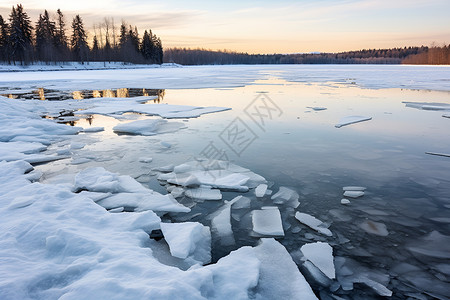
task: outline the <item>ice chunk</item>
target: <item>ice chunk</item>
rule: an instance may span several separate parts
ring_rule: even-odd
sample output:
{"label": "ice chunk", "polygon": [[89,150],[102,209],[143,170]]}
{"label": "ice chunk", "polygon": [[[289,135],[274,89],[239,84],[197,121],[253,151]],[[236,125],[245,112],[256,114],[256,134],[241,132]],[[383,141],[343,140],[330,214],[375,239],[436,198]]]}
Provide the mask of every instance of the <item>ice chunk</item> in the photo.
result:
{"label": "ice chunk", "polygon": [[214,216],[211,222],[211,226],[213,233],[216,233],[220,238],[221,244],[225,246],[233,245],[235,242],[231,224],[231,205],[225,204],[218,212],[216,216]]}
{"label": "ice chunk", "polygon": [[300,249],[307,260],[308,260],[312,263],[330,279],[335,279],[335,269],[333,259],[333,250],[331,246],[327,243],[321,242],[317,242],[315,243],[311,243],[303,245]]}
{"label": "ice chunk", "polygon": [[449,118],[450,118],[450,114],[443,114],[442,117]]}
{"label": "ice chunk", "polygon": [[362,283],[371,288],[375,291],[378,295],[388,297],[392,296],[392,291],[380,283],[367,277],[367,276],[362,275],[364,276],[357,276],[355,277],[353,282],[358,283]]}
{"label": "ice chunk", "polygon": [[254,254],[261,263],[260,268],[259,281],[256,290],[256,299],[260,300],[271,299],[317,299],[308,283],[300,272],[297,266],[288,252],[279,242],[272,238],[263,238],[258,246],[254,248]]}
{"label": "ice chunk", "polygon": [[437,156],[448,157],[450,157],[450,154],[441,153],[433,152],[425,152],[425,154]]}
{"label": "ice chunk", "polygon": [[86,127],[88,128],[83,128],[83,130],[81,131],[88,133],[92,133],[104,131],[104,127]]}
{"label": "ice chunk", "polygon": [[344,205],[350,204],[351,202],[347,199],[343,198],[345,199],[341,199],[340,203]]}
{"label": "ice chunk", "polygon": [[152,169],[152,170],[165,173],[173,172],[175,166],[172,164],[170,164],[170,165],[158,167]]}
{"label": "ice chunk", "polygon": [[340,119],[338,124],[335,125],[336,128],[339,128],[348,125],[361,122],[370,120],[372,119],[371,117],[357,116],[349,116]]}
{"label": "ice chunk", "polygon": [[150,163],[154,160],[150,157],[141,157],[140,159],[139,157],[139,162],[146,163]]}
{"label": "ice chunk", "polygon": [[299,196],[297,192],[293,190],[286,187],[281,186],[276,194],[272,195],[271,199],[275,201],[272,201],[277,204],[286,204],[290,206],[290,207],[297,208],[300,204],[298,200]]}
{"label": "ice chunk", "polygon": [[232,208],[234,209],[238,209],[249,208],[251,205],[251,201],[249,198],[242,196],[238,196],[234,198],[234,199],[230,201],[232,204]]}
{"label": "ice chunk", "polygon": [[252,213],[252,217],[253,231],[258,234],[264,236],[284,236],[284,232],[282,224],[281,215],[278,207],[264,207],[260,210],[254,210]]}
{"label": "ice chunk", "polygon": [[203,200],[220,200],[222,199],[222,195],[219,189],[212,189],[209,187],[201,187],[193,189],[189,189],[185,191],[185,195],[190,198],[193,198]]}
{"label": "ice chunk", "polygon": [[150,136],[153,135],[173,132],[177,131],[182,128],[186,128],[184,124],[180,122],[168,122],[167,120],[159,119],[148,119],[144,120],[140,120],[122,124],[116,125],[113,129],[115,132],[122,133]]}
{"label": "ice chunk", "polygon": [[194,222],[187,222],[183,223],[161,223],[160,226],[165,239],[169,246],[172,256],[184,259],[190,258],[203,264],[208,264],[211,260],[211,236],[209,227],[205,226],[200,223]]}
{"label": "ice chunk", "polygon": [[415,109],[426,110],[434,110],[438,111],[443,110],[450,110],[450,104],[446,103],[434,103],[428,102],[430,103],[424,102],[406,102],[406,101],[402,103],[404,103],[406,107],[417,108]]}
{"label": "ice chunk", "polygon": [[347,186],[343,187],[343,189],[344,193],[346,191],[365,191],[366,189],[365,187],[355,186]]}
{"label": "ice chunk", "polygon": [[360,227],[367,232],[373,234],[381,236],[387,236],[389,233],[387,229],[385,224],[377,222],[371,221],[372,220],[368,220],[360,224]]}
{"label": "ice chunk", "polygon": [[267,190],[268,186],[267,184],[262,184],[258,185],[255,189],[255,193],[256,197],[260,197],[259,198],[264,196]]}
{"label": "ice chunk", "polygon": [[70,145],[70,149],[76,150],[84,148],[86,145],[85,143],[77,142],[72,142]]}
{"label": "ice chunk", "polygon": [[172,195],[162,195],[150,189],[146,188],[130,176],[120,175],[106,171],[104,168],[98,167],[88,168],[82,171],[75,176],[74,191],[79,191],[86,190],[92,192],[97,192],[112,193],[113,195],[97,202],[100,205],[107,209],[112,209],[118,207],[132,207],[136,211],[151,210],[165,212],[189,212],[190,209],[180,204],[174,199]]}
{"label": "ice chunk", "polygon": [[315,111],[322,111],[328,109],[325,107],[306,107],[309,108]]}
{"label": "ice chunk", "polygon": [[295,217],[297,220],[320,233],[328,236],[332,236],[332,232],[328,229],[326,228],[324,223],[316,218],[308,214],[299,212],[296,212]]}
{"label": "ice chunk", "polygon": [[345,191],[343,195],[346,197],[355,198],[361,197],[365,195],[364,191],[351,191],[347,190],[349,191]]}

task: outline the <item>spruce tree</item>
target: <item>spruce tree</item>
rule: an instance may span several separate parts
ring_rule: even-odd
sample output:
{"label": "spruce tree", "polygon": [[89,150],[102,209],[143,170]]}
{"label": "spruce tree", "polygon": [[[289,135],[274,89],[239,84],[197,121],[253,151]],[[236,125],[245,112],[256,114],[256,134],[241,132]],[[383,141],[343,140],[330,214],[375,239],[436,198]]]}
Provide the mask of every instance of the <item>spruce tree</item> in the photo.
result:
{"label": "spruce tree", "polygon": [[26,12],[24,12],[22,5],[18,4],[15,9],[13,6],[10,16],[10,43],[12,59],[15,61],[13,62],[19,61],[23,64],[27,64],[32,58],[32,53],[33,49],[32,44],[32,28],[30,19]]}
{"label": "spruce tree", "polygon": [[68,48],[67,37],[65,31],[65,21],[64,16],[60,9],[57,10],[56,30],[55,34],[56,42],[56,47],[58,52],[59,60],[69,60],[68,54],[69,54]]}
{"label": "spruce tree", "polygon": [[6,61],[10,62],[9,57],[9,42],[8,25],[5,21],[1,15],[0,16],[0,61],[2,61],[6,62]]}
{"label": "spruce tree", "polygon": [[43,15],[39,15],[39,18],[35,28],[36,36],[36,44],[35,42],[37,57],[38,59],[47,62],[52,61],[56,61],[56,47],[57,43],[55,22],[51,21],[47,10],[45,10]]}
{"label": "spruce tree", "polygon": [[71,49],[75,60],[82,62],[87,61],[88,57],[88,53],[89,49],[87,43],[87,37],[81,17],[77,15],[73,18],[72,27],[73,32],[71,39]]}

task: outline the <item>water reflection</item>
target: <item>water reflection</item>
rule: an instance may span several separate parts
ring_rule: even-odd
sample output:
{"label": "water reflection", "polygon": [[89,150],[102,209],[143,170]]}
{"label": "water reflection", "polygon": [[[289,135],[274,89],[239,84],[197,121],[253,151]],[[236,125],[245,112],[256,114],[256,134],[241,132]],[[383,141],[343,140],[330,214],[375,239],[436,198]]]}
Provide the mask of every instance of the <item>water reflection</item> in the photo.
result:
{"label": "water reflection", "polygon": [[165,93],[164,89],[129,88],[110,89],[100,90],[89,90],[67,91],[62,91],[40,88],[34,90],[22,91],[18,90],[17,92],[5,94],[0,94],[1,95],[13,99],[21,98],[22,99],[51,100],[60,100],[75,99],[77,100],[95,98],[125,98],[143,96],[155,96],[157,97],[151,101],[155,103],[159,103],[163,100]]}

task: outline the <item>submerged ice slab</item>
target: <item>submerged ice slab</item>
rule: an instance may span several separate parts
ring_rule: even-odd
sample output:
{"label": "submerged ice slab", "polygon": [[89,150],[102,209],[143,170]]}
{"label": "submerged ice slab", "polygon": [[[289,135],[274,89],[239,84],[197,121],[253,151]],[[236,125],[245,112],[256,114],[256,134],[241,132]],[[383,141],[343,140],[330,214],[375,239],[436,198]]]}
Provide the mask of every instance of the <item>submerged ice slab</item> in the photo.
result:
{"label": "submerged ice slab", "polygon": [[412,243],[408,245],[407,249],[416,255],[425,256],[436,258],[446,259],[450,259],[450,236],[442,234],[438,231],[432,231],[432,232],[422,237],[419,242]]}
{"label": "submerged ice slab", "polygon": [[373,117],[357,116],[346,116],[348,117],[341,118],[338,123],[338,124],[335,125],[336,128],[339,128],[344,126],[361,122],[371,120],[372,118]]}
{"label": "submerged ice slab", "polygon": [[369,220],[367,220],[360,224],[360,227],[367,232],[371,234],[373,234],[381,236],[387,236],[389,233],[387,229],[385,224]]}
{"label": "submerged ice slab", "polygon": [[264,207],[260,210],[254,210],[252,213],[252,217],[253,231],[258,234],[264,236],[284,236],[284,232],[282,224],[281,215],[278,207]]}
{"label": "submerged ice slab", "polygon": [[222,245],[226,246],[233,245],[235,242],[231,224],[231,204],[225,204],[217,213],[215,217],[211,221],[211,228],[213,232],[219,237]]}
{"label": "submerged ice slab", "polygon": [[182,128],[186,128],[185,123],[177,122],[168,122],[167,120],[159,119],[148,119],[144,120],[140,120],[127,123],[120,124],[115,126],[113,130],[118,133],[122,133],[139,135],[150,136],[158,134],[168,133],[175,132]]}
{"label": "submerged ice slab", "polygon": [[316,218],[308,214],[299,212],[296,212],[295,217],[297,220],[320,233],[328,236],[332,236],[332,232],[327,228],[326,228],[324,223]]}
{"label": "submerged ice slab", "polygon": [[333,250],[331,246],[327,243],[321,242],[317,242],[315,243],[311,243],[303,245],[300,249],[307,260],[308,260],[313,264],[329,278],[334,280],[335,276],[335,270],[333,258]]}
{"label": "submerged ice slab", "polygon": [[169,246],[172,256],[183,259],[187,259],[189,257],[193,260],[201,263],[202,264],[208,264],[211,260],[211,235],[208,227],[196,222],[186,222],[184,223],[161,223],[160,226],[165,239]]}

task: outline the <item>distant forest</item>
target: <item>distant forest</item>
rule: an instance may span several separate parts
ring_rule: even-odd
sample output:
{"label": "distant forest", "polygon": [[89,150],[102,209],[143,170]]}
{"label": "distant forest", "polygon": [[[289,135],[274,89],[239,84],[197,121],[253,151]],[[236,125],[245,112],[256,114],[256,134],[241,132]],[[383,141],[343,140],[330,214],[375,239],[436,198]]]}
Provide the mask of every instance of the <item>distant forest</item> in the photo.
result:
{"label": "distant forest", "polygon": [[114,20],[106,18],[100,23],[94,26],[94,35],[90,46],[88,42],[87,33],[81,17],[77,15],[73,18],[69,35],[67,35],[64,14],[58,9],[54,18],[50,17],[47,9],[40,15],[34,26],[28,15],[20,4],[12,8],[9,18],[9,22],[0,15],[0,61],[12,64],[28,64],[36,62],[52,63],[70,61],[84,62],[95,61],[117,61],[135,63],[161,64],[163,60],[163,50],[161,40],[149,30],[145,30],[142,38],[139,37],[137,28],[122,22],[119,28],[114,24]]}
{"label": "distant forest", "polygon": [[336,53],[319,53],[297,54],[253,54],[224,51],[215,51],[203,49],[169,48],[165,50],[164,55],[165,62],[172,62],[184,65],[240,64],[450,64],[450,45],[441,47],[434,46],[430,47],[423,46],[419,47],[410,47],[386,49],[374,49]]}

